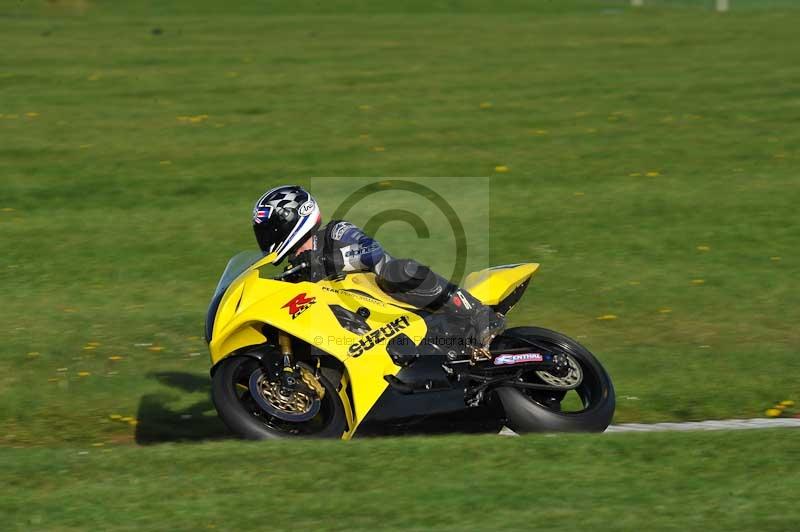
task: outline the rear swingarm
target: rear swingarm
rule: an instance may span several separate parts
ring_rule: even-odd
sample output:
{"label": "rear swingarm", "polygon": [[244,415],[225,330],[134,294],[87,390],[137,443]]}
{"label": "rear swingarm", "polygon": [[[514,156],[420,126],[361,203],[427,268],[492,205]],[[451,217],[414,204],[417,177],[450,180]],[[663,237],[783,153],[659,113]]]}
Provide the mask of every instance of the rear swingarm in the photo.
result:
{"label": "rear swingarm", "polygon": [[567,386],[562,386],[546,384],[530,383],[519,380],[523,371],[518,371],[515,375],[511,376],[507,375],[500,377],[490,377],[482,375],[473,374],[469,374],[470,378],[481,383],[473,390],[478,391],[482,391],[492,386],[501,385],[528,389],[552,391],[569,391],[577,388],[581,383]]}

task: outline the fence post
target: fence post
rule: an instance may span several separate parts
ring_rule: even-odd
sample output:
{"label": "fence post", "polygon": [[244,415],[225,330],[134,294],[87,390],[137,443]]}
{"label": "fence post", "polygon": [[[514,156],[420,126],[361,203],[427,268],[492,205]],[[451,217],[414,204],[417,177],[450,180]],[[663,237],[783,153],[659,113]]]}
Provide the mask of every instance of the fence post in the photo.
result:
{"label": "fence post", "polygon": [[729,0],[716,0],[716,10],[719,12],[725,12],[729,10]]}

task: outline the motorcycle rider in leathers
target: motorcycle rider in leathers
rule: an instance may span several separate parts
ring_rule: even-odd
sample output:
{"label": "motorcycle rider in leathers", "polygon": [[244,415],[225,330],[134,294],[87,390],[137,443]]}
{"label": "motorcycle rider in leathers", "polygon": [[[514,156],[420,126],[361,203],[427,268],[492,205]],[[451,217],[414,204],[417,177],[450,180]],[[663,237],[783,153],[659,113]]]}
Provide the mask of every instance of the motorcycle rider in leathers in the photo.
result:
{"label": "motorcycle rider in leathers", "polygon": [[451,283],[425,266],[411,259],[397,259],[390,256],[380,244],[352,223],[341,220],[333,220],[321,227],[321,214],[318,204],[308,192],[299,186],[288,185],[271,189],[261,196],[254,207],[253,226],[258,244],[265,254],[276,253],[273,264],[279,264],[287,257],[291,265],[308,264],[310,280],[315,281],[348,273],[370,271],[376,274],[377,284],[388,294],[398,300],[429,311],[441,311],[469,319],[479,347],[488,347],[494,337],[502,331],[505,325],[503,316],[481,303],[466,290]]}

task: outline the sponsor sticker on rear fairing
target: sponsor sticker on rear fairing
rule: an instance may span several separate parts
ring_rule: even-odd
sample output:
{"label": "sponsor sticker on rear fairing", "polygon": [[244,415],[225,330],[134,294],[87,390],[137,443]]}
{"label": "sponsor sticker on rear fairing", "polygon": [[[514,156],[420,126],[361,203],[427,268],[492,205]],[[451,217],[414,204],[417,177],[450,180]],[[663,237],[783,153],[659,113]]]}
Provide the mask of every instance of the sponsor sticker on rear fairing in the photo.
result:
{"label": "sponsor sticker on rear fairing", "polygon": [[539,353],[517,353],[515,354],[501,354],[496,357],[493,362],[494,365],[510,365],[533,362],[543,362],[543,356]]}

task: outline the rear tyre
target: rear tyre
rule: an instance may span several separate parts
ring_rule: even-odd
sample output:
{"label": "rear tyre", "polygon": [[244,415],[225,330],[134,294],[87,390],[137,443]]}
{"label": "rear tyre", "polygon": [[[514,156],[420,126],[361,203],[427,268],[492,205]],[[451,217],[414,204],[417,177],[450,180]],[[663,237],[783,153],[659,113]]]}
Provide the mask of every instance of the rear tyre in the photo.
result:
{"label": "rear tyre", "polygon": [[[509,427],[518,433],[539,432],[603,432],[611,423],[615,409],[615,393],[610,377],[595,356],[577,342],[557,332],[535,327],[521,327],[508,330],[496,340],[502,348],[531,346],[531,342],[567,356],[575,367],[570,376],[580,375],[580,384],[574,390],[583,406],[578,411],[563,411],[561,407],[565,392],[556,393],[536,391],[510,386],[499,387],[495,390],[502,403]],[[523,374],[523,381],[541,384],[552,384],[559,379],[553,376],[534,371]]]}
{"label": "rear tyre", "polygon": [[289,422],[270,415],[262,409],[251,395],[249,388],[250,377],[256,372],[261,371],[259,360],[246,356],[236,356],[222,361],[214,374],[212,381],[212,400],[221,419],[231,431],[245,439],[258,440],[297,437],[330,438],[340,438],[346,429],[346,420],[344,408],[335,386],[321,374],[318,379],[325,391],[318,413],[312,419],[302,422]]}

